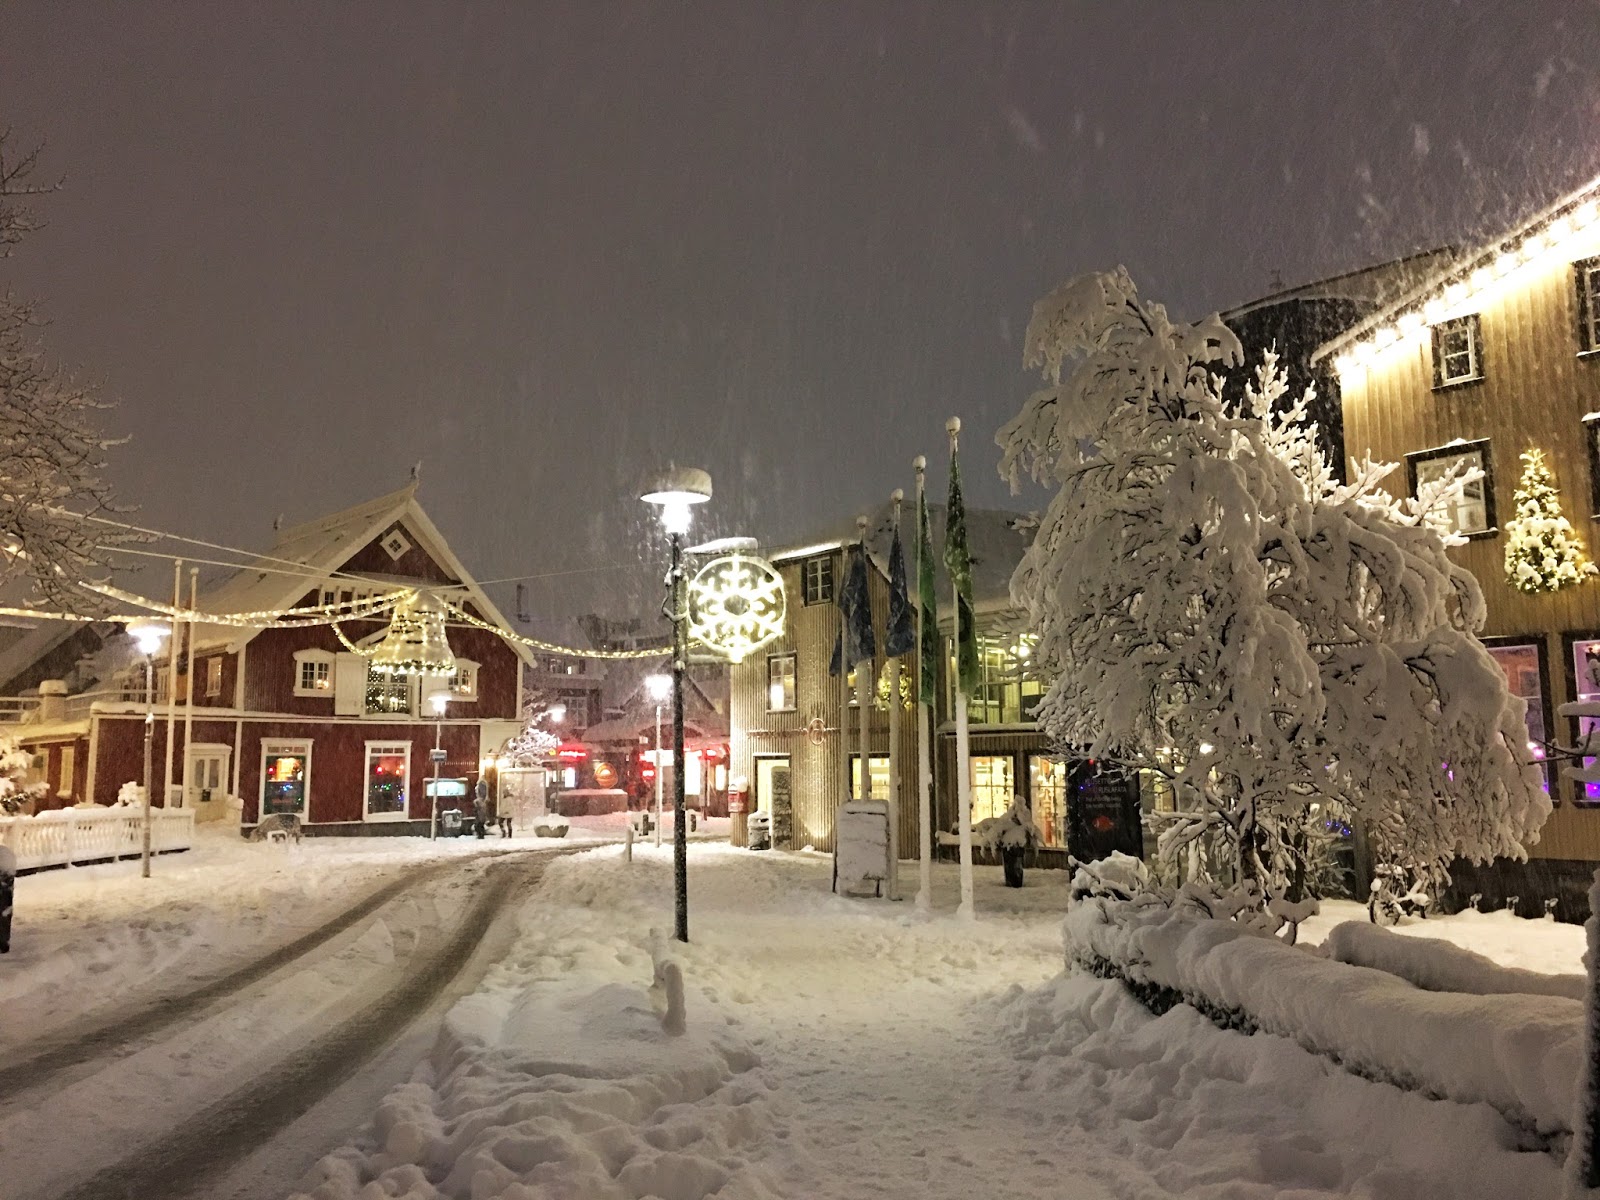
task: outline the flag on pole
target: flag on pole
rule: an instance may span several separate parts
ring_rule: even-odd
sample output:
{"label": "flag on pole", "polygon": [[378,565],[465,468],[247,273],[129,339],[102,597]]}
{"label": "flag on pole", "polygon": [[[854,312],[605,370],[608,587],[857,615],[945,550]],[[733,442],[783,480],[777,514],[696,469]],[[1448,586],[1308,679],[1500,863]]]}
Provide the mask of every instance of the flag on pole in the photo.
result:
{"label": "flag on pole", "polygon": [[957,604],[957,631],[956,664],[959,689],[969,695],[978,682],[980,671],[973,605],[971,558],[967,540],[964,508],[956,449],[952,443],[944,557],[945,565],[955,589]]}
{"label": "flag on pole", "polygon": [[838,606],[841,611],[841,627],[830,664],[830,675],[836,676],[849,666],[874,657],[876,647],[871,614],[867,564],[864,543],[859,543],[852,548],[844,584],[838,595]]}
{"label": "flag on pole", "polygon": [[932,708],[936,700],[939,651],[934,555],[925,490],[921,485],[919,471],[917,548],[918,602],[922,615],[919,657],[919,702]]}
{"label": "flag on pole", "polygon": [[890,548],[888,604],[884,654],[886,658],[897,658],[911,652],[918,645],[915,621],[909,597],[905,559],[898,521],[896,521]]}

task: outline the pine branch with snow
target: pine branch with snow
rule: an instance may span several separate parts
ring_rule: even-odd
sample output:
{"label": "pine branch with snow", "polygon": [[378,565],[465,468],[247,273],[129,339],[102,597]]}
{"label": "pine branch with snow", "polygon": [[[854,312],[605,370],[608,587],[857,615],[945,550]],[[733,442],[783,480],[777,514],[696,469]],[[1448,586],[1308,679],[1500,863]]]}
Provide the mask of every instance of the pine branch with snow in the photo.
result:
{"label": "pine branch with snow", "polygon": [[1598,572],[1561,508],[1560,496],[1542,450],[1532,448],[1522,453],[1523,473],[1514,497],[1516,516],[1506,524],[1507,541],[1504,563],[1507,579],[1519,590],[1530,593],[1553,592],[1594,577]]}

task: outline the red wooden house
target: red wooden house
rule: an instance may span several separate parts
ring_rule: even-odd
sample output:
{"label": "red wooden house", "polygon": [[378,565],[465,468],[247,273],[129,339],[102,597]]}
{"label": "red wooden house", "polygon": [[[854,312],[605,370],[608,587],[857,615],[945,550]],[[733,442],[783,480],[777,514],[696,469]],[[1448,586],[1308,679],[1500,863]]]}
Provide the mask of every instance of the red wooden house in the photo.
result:
{"label": "red wooden house", "polygon": [[[458,670],[449,678],[393,676],[371,672],[368,657],[350,651],[330,625],[278,630],[202,624],[194,630],[193,712],[185,713],[190,680],[178,678],[172,777],[167,787],[167,710],[159,695],[154,726],[153,795],[216,813],[224,795],[238,796],[246,829],[270,813],[297,814],[311,834],[427,833],[430,812],[427,786],[436,739],[446,755],[438,774],[470,795],[483,763],[519,728],[523,667],[532,656],[494,631],[454,623],[446,630]],[[510,628],[418,505],[413,484],[397,492],[282,531],[272,551],[200,596],[199,609],[213,614],[272,612],[344,602],[412,587],[449,599],[494,628]],[[143,778],[145,700],[137,688],[64,697],[44,683],[39,707],[7,731],[39,754],[39,768],[57,802],[113,803],[122,784]],[[381,619],[343,622],[342,632],[357,647],[377,642],[388,624]],[[446,695],[445,713],[436,720],[432,697]],[[164,655],[156,675],[166,676]]]}

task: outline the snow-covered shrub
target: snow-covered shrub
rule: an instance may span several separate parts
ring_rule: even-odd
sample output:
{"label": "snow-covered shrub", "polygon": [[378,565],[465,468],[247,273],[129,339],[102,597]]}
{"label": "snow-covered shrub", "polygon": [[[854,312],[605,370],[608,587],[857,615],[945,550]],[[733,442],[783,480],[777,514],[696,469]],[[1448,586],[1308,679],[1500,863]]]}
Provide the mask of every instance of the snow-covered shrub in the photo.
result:
{"label": "snow-covered shrub", "polygon": [[1003,849],[1025,849],[1037,845],[1042,837],[1032,817],[1030,808],[1020,795],[1014,795],[1012,804],[1005,814],[979,821],[972,830],[974,844],[997,852]]}
{"label": "snow-covered shrub", "polygon": [[119,789],[116,800],[116,806],[137,806],[143,804],[144,790],[143,786],[136,781],[131,780],[124,783]]}
{"label": "snow-covered shrub", "polygon": [[1581,974],[1558,975],[1502,966],[1485,956],[1443,940],[1402,935],[1368,923],[1353,921],[1334,926],[1323,943],[1330,957],[1336,961],[1369,967],[1396,975],[1425,990],[1487,995],[1553,995],[1581,1001],[1586,998],[1587,978]]}
{"label": "snow-covered shrub", "polygon": [[22,782],[32,769],[32,754],[21,748],[14,738],[0,733],[0,815],[22,815],[33,811],[48,790],[47,784],[41,780],[28,786]]}
{"label": "snow-covered shrub", "polygon": [[1481,591],[1469,573],[1451,562],[1432,515],[1464,482],[1460,476],[1424,486],[1418,498],[1395,501],[1378,487],[1393,468],[1362,461],[1341,485],[1320,453],[1304,396],[1283,412],[1284,378],[1270,354],[1236,412],[1223,404],[1219,373],[1240,360],[1241,344],[1217,316],[1184,325],[1139,297],[1125,270],[1075,278],[1037,303],[1026,337],[1026,363],[1041,369],[1047,383],[999,433],[1003,472],[1015,482],[1024,470],[1056,492],[1012,582],[1013,599],[1027,610],[1040,640],[1034,657],[1051,683],[1038,711],[1040,723],[1063,747],[1169,780],[1181,808],[1202,813],[1230,842],[1242,875],[1280,894],[1294,872],[1294,835],[1313,803],[1338,804],[1365,824],[1382,860],[1445,866],[1452,858],[1521,857],[1550,809],[1534,768],[1526,761],[1523,707],[1475,634],[1486,617]]}

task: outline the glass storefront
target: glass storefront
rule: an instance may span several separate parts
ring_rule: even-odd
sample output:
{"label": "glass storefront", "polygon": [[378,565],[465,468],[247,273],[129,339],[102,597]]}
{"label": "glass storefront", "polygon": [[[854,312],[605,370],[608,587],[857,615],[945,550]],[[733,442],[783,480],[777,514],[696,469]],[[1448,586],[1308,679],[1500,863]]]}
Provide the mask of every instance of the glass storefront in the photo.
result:
{"label": "glass storefront", "polygon": [[[1547,737],[1544,718],[1546,697],[1545,681],[1538,645],[1534,643],[1490,645],[1488,651],[1506,675],[1508,687],[1512,694],[1524,700],[1527,706],[1525,717],[1528,734],[1526,749],[1534,761],[1545,762]],[[1545,792],[1549,792],[1549,779],[1547,770],[1544,784]]]}
{"label": "glass storefront", "polygon": [[[867,798],[877,800],[887,800],[889,796],[889,760],[887,756],[879,755],[871,755],[869,764],[871,793]],[[860,754],[851,754],[851,797],[862,797]]]}
{"label": "glass storefront", "polygon": [[1029,780],[1029,797],[1034,821],[1040,832],[1042,846],[1066,848],[1067,794],[1068,772],[1066,763],[1041,754],[1030,754],[1028,758]]}
{"label": "glass storefront", "polygon": [[310,741],[287,741],[267,740],[262,743],[263,770],[260,815],[264,817],[275,815],[295,815],[305,818],[311,747]]}
{"label": "glass storefront", "polygon": [[971,760],[972,792],[972,810],[971,817],[973,824],[988,818],[1002,816],[1010,809],[1016,789],[1014,756],[1007,755],[972,755]]}

